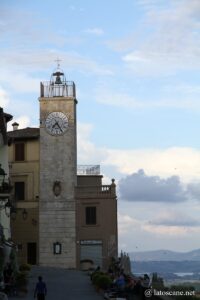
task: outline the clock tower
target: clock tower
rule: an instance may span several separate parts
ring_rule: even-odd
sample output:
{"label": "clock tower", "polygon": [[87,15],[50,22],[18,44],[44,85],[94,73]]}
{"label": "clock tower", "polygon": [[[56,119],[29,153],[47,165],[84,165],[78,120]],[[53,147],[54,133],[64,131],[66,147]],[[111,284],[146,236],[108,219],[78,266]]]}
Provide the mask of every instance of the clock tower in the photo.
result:
{"label": "clock tower", "polygon": [[58,64],[57,68],[53,73],[49,82],[42,82],[40,86],[40,96],[39,100],[40,104],[40,185],[39,208],[39,264],[45,266],[51,266],[69,268],[76,268],[76,223],[75,200],[75,188],[77,180],[77,153],[76,130],[76,103],[77,105],[75,86],[74,82],[67,81],[63,72]]}

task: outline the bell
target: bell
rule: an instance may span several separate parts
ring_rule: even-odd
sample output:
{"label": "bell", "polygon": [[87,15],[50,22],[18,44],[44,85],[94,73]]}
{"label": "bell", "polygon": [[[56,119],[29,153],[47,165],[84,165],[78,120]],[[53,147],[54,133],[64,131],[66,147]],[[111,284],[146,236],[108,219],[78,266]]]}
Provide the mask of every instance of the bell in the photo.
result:
{"label": "bell", "polygon": [[61,79],[59,75],[57,75],[56,78],[55,84],[62,84],[62,83]]}

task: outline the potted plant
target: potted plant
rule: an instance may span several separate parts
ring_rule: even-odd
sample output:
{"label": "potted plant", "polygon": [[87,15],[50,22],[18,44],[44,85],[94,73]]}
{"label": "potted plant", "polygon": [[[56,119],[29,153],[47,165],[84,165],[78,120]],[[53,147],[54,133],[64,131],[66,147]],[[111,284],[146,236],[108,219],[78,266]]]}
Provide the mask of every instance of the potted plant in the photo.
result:
{"label": "potted plant", "polygon": [[15,279],[16,285],[18,292],[19,296],[23,296],[26,295],[27,291],[28,277],[28,276],[27,272],[24,271],[16,273]]}

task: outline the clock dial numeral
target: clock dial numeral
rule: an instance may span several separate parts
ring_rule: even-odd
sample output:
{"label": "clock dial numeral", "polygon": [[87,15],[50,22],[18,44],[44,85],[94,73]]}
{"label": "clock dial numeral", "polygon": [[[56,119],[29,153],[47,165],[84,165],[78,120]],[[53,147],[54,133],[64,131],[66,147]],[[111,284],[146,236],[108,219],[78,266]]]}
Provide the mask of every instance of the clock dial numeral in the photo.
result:
{"label": "clock dial numeral", "polygon": [[51,134],[52,135],[61,135],[65,133],[68,127],[68,119],[66,115],[64,113],[60,112],[53,112],[48,115],[46,120],[45,123],[46,128],[47,132]]}

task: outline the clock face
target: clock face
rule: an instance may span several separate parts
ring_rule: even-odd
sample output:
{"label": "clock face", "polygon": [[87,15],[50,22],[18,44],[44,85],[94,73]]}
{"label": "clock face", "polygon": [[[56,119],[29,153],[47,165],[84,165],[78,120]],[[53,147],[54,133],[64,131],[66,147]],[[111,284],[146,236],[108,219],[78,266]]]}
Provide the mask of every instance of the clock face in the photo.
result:
{"label": "clock face", "polygon": [[65,133],[68,127],[68,119],[66,115],[64,113],[60,112],[51,112],[47,117],[45,123],[46,131],[52,135],[61,135]]}

